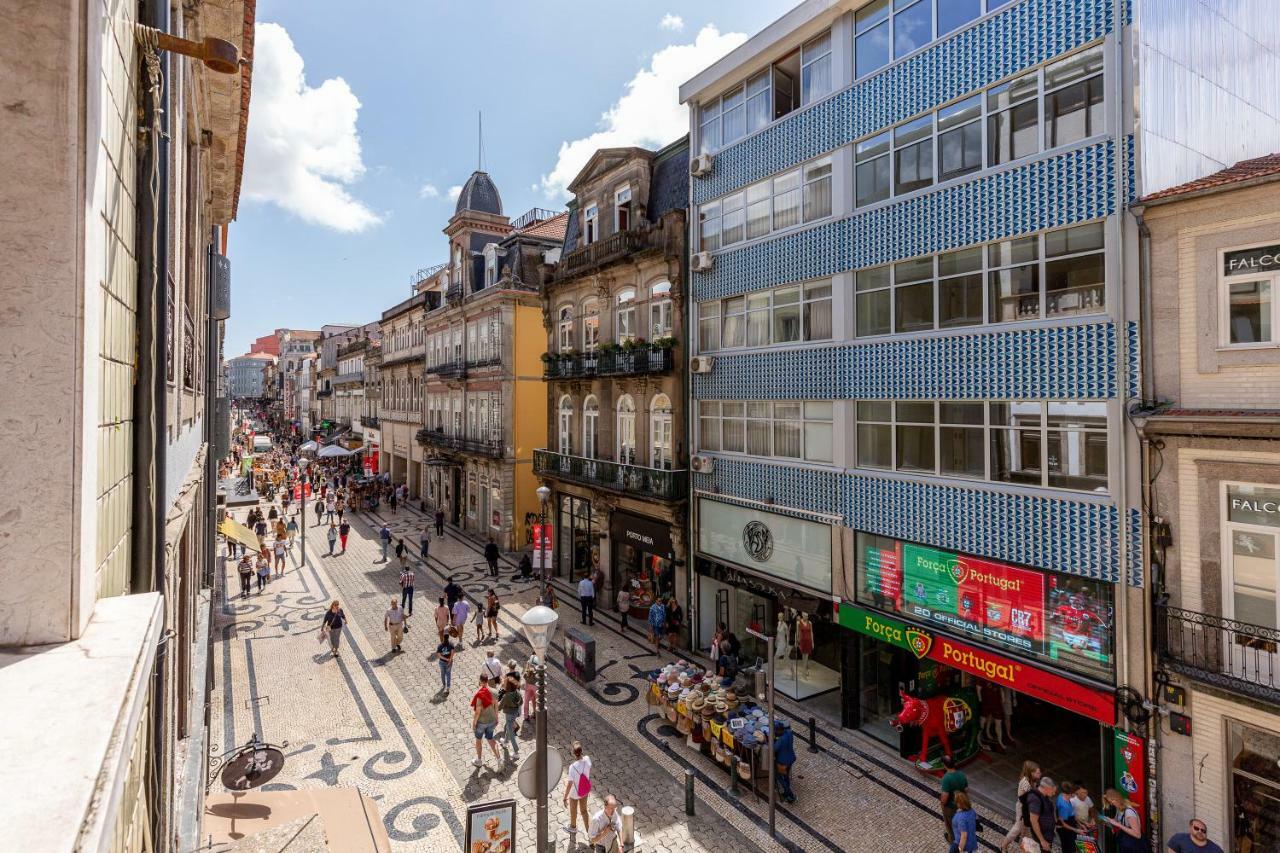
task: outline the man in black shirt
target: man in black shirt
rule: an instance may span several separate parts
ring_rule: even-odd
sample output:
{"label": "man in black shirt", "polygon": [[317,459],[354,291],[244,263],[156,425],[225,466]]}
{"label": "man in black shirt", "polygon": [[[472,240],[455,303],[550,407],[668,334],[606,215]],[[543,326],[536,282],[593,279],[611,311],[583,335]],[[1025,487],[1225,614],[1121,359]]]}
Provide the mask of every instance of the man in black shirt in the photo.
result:
{"label": "man in black shirt", "polygon": [[463,591],[460,586],[455,583],[453,576],[449,576],[444,590],[446,597],[448,606],[451,612],[454,605],[463,595]]}
{"label": "man in black shirt", "polygon": [[451,670],[453,661],[454,651],[452,644],[449,638],[445,636],[436,649],[437,658],[439,663],[441,682],[444,693],[448,693],[451,686]]}

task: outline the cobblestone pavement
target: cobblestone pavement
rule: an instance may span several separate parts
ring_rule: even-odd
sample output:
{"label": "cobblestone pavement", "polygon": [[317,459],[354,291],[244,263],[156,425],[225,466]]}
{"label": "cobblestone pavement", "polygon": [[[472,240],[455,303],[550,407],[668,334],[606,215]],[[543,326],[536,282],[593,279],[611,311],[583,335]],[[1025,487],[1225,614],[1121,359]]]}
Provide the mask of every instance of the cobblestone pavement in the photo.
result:
{"label": "cobblestone pavement", "polygon": [[[681,737],[644,701],[645,673],[674,658],[655,654],[637,633],[621,634],[607,616],[590,630],[576,623],[576,607],[561,606],[562,627],[583,628],[596,639],[599,676],[589,689],[575,684],[558,665],[564,648],[557,642],[548,681],[550,744],[567,756],[570,741],[580,739],[594,760],[595,794],[613,793],[636,809],[636,825],[647,850],[746,850],[750,849],[944,851],[935,783],[901,767],[901,760],[855,732],[820,730],[817,753],[798,741],[793,785],[799,802],[777,809],[777,843],[768,836],[767,790],[763,799],[730,793],[727,773],[685,746]],[[521,844],[532,846],[534,809],[515,792],[514,766],[493,762],[479,771],[470,764],[474,754],[467,705],[486,649],[494,648],[500,658],[524,660],[530,651],[520,635],[518,617],[534,601],[534,585],[510,581],[514,561],[505,557],[500,579],[491,581],[476,544],[450,529],[444,539],[434,539],[426,567],[416,557],[418,618],[402,653],[378,673],[398,687],[438,751],[461,798],[469,802],[513,796],[519,801]],[[387,644],[380,626],[387,599],[398,590],[398,561],[382,562],[375,529],[384,522],[414,550],[427,517],[408,507],[398,512],[355,517],[349,553],[320,559],[350,615],[365,635]],[[455,688],[447,698],[439,692],[438,669],[434,660],[435,632],[430,615],[447,575],[452,574],[475,601],[492,583],[503,603],[499,638],[476,648],[472,628],[453,668]],[[694,771],[698,798],[695,819],[685,817],[683,788],[686,769]],[[979,809],[989,828],[981,844],[988,850],[1003,833],[1003,817]],[[780,710],[802,734],[807,717],[802,706],[786,700]],[[552,798],[553,827],[568,819],[557,795]],[[531,745],[531,725],[522,732],[522,756]]]}

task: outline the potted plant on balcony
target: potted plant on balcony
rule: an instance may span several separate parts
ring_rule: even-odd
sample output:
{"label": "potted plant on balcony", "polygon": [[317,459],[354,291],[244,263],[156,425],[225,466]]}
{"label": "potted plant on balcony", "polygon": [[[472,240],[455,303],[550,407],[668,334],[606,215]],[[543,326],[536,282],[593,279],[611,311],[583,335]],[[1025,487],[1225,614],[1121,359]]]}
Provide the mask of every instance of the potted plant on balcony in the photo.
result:
{"label": "potted plant on balcony", "polygon": [[576,355],[576,353],[572,347],[559,350],[559,359],[563,362],[568,362],[573,360]]}
{"label": "potted plant on balcony", "polygon": [[618,343],[611,341],[599,343],[598,349],[601,354],[610,354],[618,352],[621,348]]}
{"label": "potted plant on balcony", "polygon": [[661,350],[669,350],[673,349],[676,343],[675,337],[669,335],[656,338],[652,341],[654,348]]}
{"label": "potted plant on balcony", "polygon": [[549,352],[544,352],[541,356],[541,361],[545,364],[551,363],[552,361],[556,360],[556,356]]}
{"label": "potted plant on balcony", "polygon": [[648,348],[648,343],[643,337],[632,337],[625,340],[622,346],[625,352],[634,352],[644,350]]}

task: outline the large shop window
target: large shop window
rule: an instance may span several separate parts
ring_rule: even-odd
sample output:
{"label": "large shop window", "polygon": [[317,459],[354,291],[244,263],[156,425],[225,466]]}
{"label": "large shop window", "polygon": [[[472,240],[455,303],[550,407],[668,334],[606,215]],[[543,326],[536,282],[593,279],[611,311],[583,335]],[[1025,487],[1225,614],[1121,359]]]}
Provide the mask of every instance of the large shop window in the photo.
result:
{"label": "large shop window", "polygon": [[831,160],[829,155],[787,172],[759,182],[698,207],[700,251],[712,251],[829,217],[832,211]]}
{"label": "large shop window", "polygon": [[833,443],[834,403],[830,401],[699,401],[699,447],[703,452],[738,453],[753,456],[830,463],[834,460]]}
{"label": "large shop window", "polygon": [[[1106,122],[1102,47],[1098,45],[991,87],[858,141],[855,146],[855,207],[910,193],[978,171],[984,164],[989,168],[1105,134]],[[927,4],[929,0],[918,0],[903,13]],[[887,18],[865,35],[888,26]]]}
{"label": "large shop window", "polygon": [[860,270],[855,273],[855,335],[861,337],[910,333],[1016,321],[1047,319],[1104,312],[1106,291],[1104,223],[1099,221],[975,247]]}
{"label": "large shop window", "polygon": [[860,603],[1034,659],[1109,682],[1113,672],[1114,605],[1112,585],[1099,581],[1009,565],[861,532],[857,536],[857,599]]}
{"label": "large shop window", "polygon": [[731,348],[830,340],[832,336],[832,286],[829,278],[800,285],[792,285],[731,298],[698,303],[699,351],[705,352]]}
{"label": "large shop window", "polygon": [[856,467],[969,478],[1072,490],[1106,492],[1108,488],[1107,412],[1105,402],[1029,401],[899,401],[873,400],[856,402]]}
{"label": "large shop window", "polygon": [[[1224,484],[1226,499],[1223,526],[1226,543],[1226,577],[1228,597],[1223,611],[1226,617],[1245,624],[1274,630],[1280,627],[1280,597],[1277,592],[1280,581],[1280,488],[1243,484]],[[1232,648],[1231,671],[1252,680],[1250,671],[1274,672],[1275,646],[1262,639],[1253,640],[1243,631],[1238,634],[1237,648]],[[1253,651],[1269,651],[1272,660],[1260,660]]]}
{"label": "large shop window", "polygon": [[1277,298],[1277,292],[1280,287],[1280,245],[1268,245],[1258,247],[1222,252],[1220,289],[1221,345],[1231,347],[1275,346],[1277,342],[1277,325],[1280,321],[1280,302]]}
{"label": "large shop window", "polygon": [[601,530],[599,519],[589,501],[569,496],[561,496],[558,534],[559,546],[555,551],[554,561],[557,576],[565,575],[574,580],[591,573],[600,564],[599,541]]}
{"label": "large shop window", "polygon": [[1230,786],[1231,800],[1229,812],[1233,817],[1231,849],[1239,851],[1265,851],[1280,850],[1280,820],[1276,807],[1280,799],[1280,735],[1233,720],[1228,720],[1228,756],[1230,760]]}

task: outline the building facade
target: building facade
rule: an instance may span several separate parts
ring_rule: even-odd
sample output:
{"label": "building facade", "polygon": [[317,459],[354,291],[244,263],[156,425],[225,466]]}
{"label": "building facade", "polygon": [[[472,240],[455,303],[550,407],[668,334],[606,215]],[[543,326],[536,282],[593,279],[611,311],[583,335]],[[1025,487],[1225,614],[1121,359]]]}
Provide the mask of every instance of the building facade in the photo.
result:
{"label": "building facade", "polygon": [[[214,550],[216,457],[225,452],[226,402],[217,398],[222,326],[230,311],[226,232],[238,203],[252,61],[253,5],[237,0],[172,5],[145,0],[139,3],[38,3],[0,13],[7,30],[24,35],[0,48],[0,71],[13,97],[0,131],[5,152],[0,171],[6,209],[24,212],[0,224],[5,352],[4,408],[24,425],[0,471],[9,517],[24,519],[0,572],[0,685],[13,701],[0,744],[5,757],[0,786],[25,793],[0,806],[6,847],[34,850],[162,851],[197,848],[206,778],[205,670]],[[186,40],[222,39],[247,62],[216,68],[157,47],[157,30]],[[31,737],[36,731],[57,731],[57,738]]]}
{"label": "building facade", "polygon": [[615,608],[619,590],[630,591],[634,618],[644,619],[654,598],[687,600],[687,454],[685,401],[687,244],[685,211],[688,189],[688,138],[657,152],[634,147],[598,150],[568,188],[573,195],[564,245],[558,263],[547,268],[542,309],[548,344],[542,370],[547,386],[548,446],[535,454],[535,472],[552,486],[552,574],[574,582],[599,568],[606,579],[596,596],[602,607]]}
{"label": "building facade", "polygon": [[[1146,762],[1152,693],[1145,629],[1147,564],[1137,437],[1125,417],[1141,383],[1134,199],[1266,150],[1277,134],[1277,114],[1243,69],[1275,66],[1275,55],[1245,33],[1265,28],[1261,3],[1244,3],[1233,17],[1212,15],[1206,6],[1108,0],[991,0],[963,3],[853,0],[800,5],[680,88],[692,111],[690,330],[697,328],[696,366],[691,362],[695,641],[705,649],[717,621],[779,638],[778,690],[933,767],[939,761],[889,724],[905,692],[967,710],[952,740],[977,753],[979,708],[1000,709],[1015,730],[1063,732],[1074,746],[999,753],[970,787],[1005,798],[1022,757],[1094,787],[1139,784]],[[1229,73],[1172,32],[1243,43]],[[1126,779],[1111,778],[1117,754],[1131,759]],[[1135,788],[1146,818],[1158,818],[1146,793]],[[763,644],[747,639],[748,655],[763,654]]]}
{"label": "building facade", "polygon": [[425,348],[424,321],[428,294],[420,288],[412,296],[382,313],[380,324],[382,343],[381,361],[379,368],[381,395],[379,468],[397,485],[408,485],[411,499],[421,499],[423,452],[415,437],[425,424]]}
{"label": "building facade", "polygon": [[[477,171],[466,182],[445,231],[450,261],[425,273],[421,285],[426,376],[422,391],[426,423],[415,435],[421,458],[421,494],[427,505],[443,509],[449,522],[481,539],[493,539],[503,549],[519,549],[528,542],[538,509],[533,463],[533,449],[545,445],[544,390],[541,385],[539,359],[543,349],[542,316],[538,293],[546,253],[560,250],[567,216],[535,209],[513,222],[504,215],[498,190],[486,173]],[[384,354],[384,383],[388,356]]]}
{"label": "building facade", "polygon": [[1210,836],[1231,851],[1280,849],[1280,824],[1274,805],[1280,793],[1280,669],[1276,667],[1280,633],[1280,337],[1276,304],[1280,293],[1280,157],[1266,157],[1144,199],[1140,215],[1150,238],[1141,256],[1150,259],[1143,281],[1149,320],[1144,337],[1147,382],[1135,420],[1141,427],[1153,525],[1151,563],[1157,660],[1156,681],[1167,709],[1182,716],[1155,727],[1159,740],[1161,810],[1169,833],[1184,830],[1192,816],[1205,822]]}
{"label": "building facade", "polygon": [[267,366],[275,361],[275,356],[259,353],[235,357],[227,361],[227,374],[230,394],[237,399],[260,399],[265,396],[267,380],[266,375]]}

